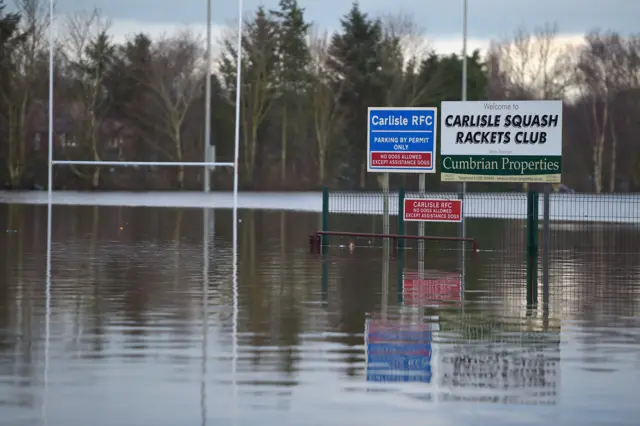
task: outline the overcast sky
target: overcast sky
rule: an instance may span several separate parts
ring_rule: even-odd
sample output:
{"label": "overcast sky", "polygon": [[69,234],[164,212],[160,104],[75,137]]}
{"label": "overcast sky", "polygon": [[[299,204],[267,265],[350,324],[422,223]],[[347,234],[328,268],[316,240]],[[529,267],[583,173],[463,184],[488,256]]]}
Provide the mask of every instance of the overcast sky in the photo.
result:
{"label": "overcast sky", "polygon": [[[612,29],[624,33],[637,31],[637,20],[640,15],[640,0],[469,0],[469,27],[470,48],[483,47],[490,38],[501,38],[511,33],[521,25],[533,26],[547,22],[556,23],[562,33],[573,38],[593,28]],[[146,31],[154,34],[173,31],[176,27],[190,25],[197,29],[204,28],[206,16],[206,0],[56,0],[57,11],[62,14],[96,7],[112,19],[114,33],[118,38],[129,32]],[[360,8],[374,17],[384,13],[400,13],[411,14],[438,50],[460,51],[463,0],[360,0]],[[300,0],[300,4],[306,9],[306,16],[320,27],[329,30],[339,29],[340,18],[350,9],[350,0]],[[237,1],[212,0],[214,25],[222,27],[237,17]],[[277,6],[278,0],[244,0],[244,12],[252,11],[261,4],[268,8]]]}

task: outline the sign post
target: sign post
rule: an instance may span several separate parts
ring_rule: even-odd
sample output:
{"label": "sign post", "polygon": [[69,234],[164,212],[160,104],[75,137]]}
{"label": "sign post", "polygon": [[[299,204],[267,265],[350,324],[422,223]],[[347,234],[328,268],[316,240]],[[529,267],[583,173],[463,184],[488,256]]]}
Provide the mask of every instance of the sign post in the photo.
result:
{"label": "sign post", "polygon": [[[420,173],[420,191],[425,192],[424,173],[435,173],[436,156],[435,143],[437,124],[437,108],[403,107],[369,107],[368,111],[367,148],[367,171],[386,174],[382,177],[383,194],[384,192],[383,233],[389,233],[388,225],[389,221],[389,198],[388,191],[389,177],[388,173],[394,172],[403,173]],[[423,248],[424,242],[419,241],[420,259],[424,259]],[[420,224],[419,229],[420,235],[424,235],[424,224]]]}

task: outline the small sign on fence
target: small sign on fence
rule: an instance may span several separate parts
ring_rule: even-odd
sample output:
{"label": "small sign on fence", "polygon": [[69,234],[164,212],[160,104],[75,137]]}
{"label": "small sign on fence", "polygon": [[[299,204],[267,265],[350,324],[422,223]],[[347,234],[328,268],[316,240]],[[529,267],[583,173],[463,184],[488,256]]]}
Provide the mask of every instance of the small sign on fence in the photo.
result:
{"label": "small sign on fence", "polygon": [[404,201],[404,221],[410,221],[433,222],[461,222],[462,218],[462,200],[427,199],[407,198]]}

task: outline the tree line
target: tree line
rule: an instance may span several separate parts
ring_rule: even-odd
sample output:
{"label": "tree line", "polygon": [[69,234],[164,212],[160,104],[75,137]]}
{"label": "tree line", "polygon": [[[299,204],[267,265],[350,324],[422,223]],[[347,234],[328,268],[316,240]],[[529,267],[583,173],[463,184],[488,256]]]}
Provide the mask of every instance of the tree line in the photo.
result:
{"label": "tree line", "polygon": [[[314,189],[326,185],[343,188],[379,188],[377,176],[366,172],[366,115],[368,106],[438,106],[441,101],[461,99],[462,55],[437,55],[429,46],[421,29],[408,15],[391,14],[374,17],[363,12],[355,2],[342,18],[340,30],[332,34],[317,30],[296,0],[280,0],[277,10],[260,7],[245,17],[241,48],[242,59],[239,176],[242,189]],[[203,161],[204,144],[215,145],[217,161],[233,161],[235,121],[236,37],[232,28],[220,39],[215,71],[207,73],[206,46],[201,35],[185,30],[155,39],[144,33],[130,35],[124,43],[116,43],[109,33],[110,22],[96,10],[65,17],[54,48],[54,158],[74,160],[153,161]],[[520,29],[509,39],[493,41],[487,52],[473,51],[468,57],[468,100],[561,99],[565,101],[563,182],[578,191],[629,192],[640,188],[640,35],[624,36],[612,31],[592,30],[578,47],[561,44],[556,26],[547,23],[532,30]],[[13,10],[0,0],[0,178],[6,188],[46,187],[47,175],[49,49],[47,5],[43,0],[17,0]],[[55,188],[102,189],[198,189],[202,187],[203,167],[127,167],[59,166],[54,169]],[[211,140],[204,140],[205,79],[211,81]],[[232,169],[218,168],[212,172],[213,188],[230,188]],[[416,175],[393,175],[391,186],[417,187]],[[435,175],[426,178],[429,189],[450,189]],[[471,184],[469,189],[483,189],[483,184]]]}

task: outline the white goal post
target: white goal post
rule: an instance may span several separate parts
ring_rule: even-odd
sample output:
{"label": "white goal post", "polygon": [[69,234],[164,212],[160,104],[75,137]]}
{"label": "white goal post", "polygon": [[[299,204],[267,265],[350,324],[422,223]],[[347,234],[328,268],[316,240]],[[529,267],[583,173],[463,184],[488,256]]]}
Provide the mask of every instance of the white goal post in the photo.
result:
{"label": "white goal post", "polygon": [[217,167],[230,167],[234,168],[233,196],[234,224],[237,220],[238,174],[240,129],[241,69],[243,13],[243,0],[238,0],[238,14],[236,66],[235,120],[234,162],[226,162],[206,161],[211,159],[211,148],[209,144],[211,137],[211,83],[210,74],[213,62],[211,45],[212,41],[211,0],[207,0],[207,35],[206,40],[207,72],[205,82],[204,150],[203,155],[205,161],[199,162],[169,162],[74,160],[57,160],[53,158],[54,142],[54,61],[55,50],[54,0],[49,0],[49,65],[48,142],[48,176],[47,180],[48,200],[50,206],[53,201],[53,167],[57,165],[76,165],[122,167],[139,166],[162,167],[204,167],[204,192],[210,192],[210,169]]}
{"label": "white goal post", "polygon": [[[44,386],[44,394],[42,404],[42,413],[45,419],[47,415],[52,307],[52,215],[53,193],[53,167],[57,165],[78,165],[119,167],[138,166],[176,167],[204,167],[206,171],[205,176],[204,191],[209,192],[210,167],[232,167],[234,171],[233,188],[233,220],[232,277],[233,305],[232,328],[232,371],[233,409],[236,414],[238,393],[237,380],[239,295],[238,286],[238,174],[239,156],[240,120],[241,74],[241,51],[243,16],[243,0],[238,0],[238,15],[235,110],[235,142],[233,162],[217,162],[213,161],[193,162],[152,162],[130,161],[85,161],[57,160],[53,158],[54,139],[53,135],[54,127],[54,48],[55,44],[53,19],[54,13],[54,0],[49,0],[49,73],[48,174],[47,245],[45,292],[44,372],[43,376]],[[209,248],[209,208],[203,210],[203,262],[203,316],[202,397],[205,402],[204,390],[206,382],[207,344],[207,325],[209,321],[208,301]],[[204,160],[210,160],[209,144],[211,128],[210,99],[210,78],[206,78],[206,88],[205,145]],[[211,0],[207,0],[207,53],[210,71],[211,69]]]}
{"label": "white goal post", "polygon": [[240,114],[241,74],[241,47],[243,0],[238,0],[238,45],[236,63],[237,78],[236,82],[235,141],[234,162],[224,162],[208,161],[213,155],[209,143],[211,139],[211,83],[210,74],[213,62],[212,53],[211,0],[207,0],[207,35],[206,40],[207,72],[205,82],[204,150],[203,155],[205,161],[199,162],[139,161],[112,161],[90,160],[57,160],[53,158],[54,144],[54,55],[55,42],[54,25],[54,0],[49,0],[49,75],[48,154],[48,177],[47,181],[48,195],[48,203],[52,204],[53,180],[53,166],[60,165],[72,165],[122,167],[137,167],[141,166],[158,167],[201,167],[205,168],[204,179],[204,192],[210,192],[210,170],[216,167],[232,167],[234,171],[233,193],[234,197],[234,209],[237,204],[238,180],[239,136],[240,128],[239,124]]}
{"label": "white goal post", "polygon": [[[204,191],[209,193],[210,179],[210,168],[217,167],[232,167],[234,171],[233,186],[233,261],[234,277],[237,277],[238,199],[238,177],[240,130],[240,111],[242,72],[242,61],[243,0],[238,0],[237,43],[236,56],[235,130],[234,147],[234,160],[230,162],[205,161],[201,162],[160,162],[126,161],[56,160],[53,158],[54,144],[54,63],[55,49],[54,0],[49,0],[49,60],[48,147],[48,177],[47,181],[48,201],[48,209],[47,238],[48,244],[47,273],[49,277],[51,265],[51,255],[50,255],[52,232],[53,176],[53,167],[57,165],[80,165],[117,167],[140,166],[173,167],[205,167]],[[205,160],[209,160],[211,156],[209,143],[211,132],[211,87],[210,74],[213,62],[212,57],[211,4],[212,0],[207,0],[207,47],[206,45],[208,73],[205,83],[205,148],[203,154]]]}
{"label": "white goal post", "polygon": [[[233,200],[232,215],[233,219],[232,278],[233,302],[232,333],[232,380],[234,399],[234,409],[237,410],[237,379],[236,375],[238,354],[238,313],[239,309],[238,292],[238,177],[240,130],[241,70],[243,11],[243,0],[238,0],[238,6],[235,111],[235,126],[234,157],[232,162],[205,161],[201,162],[161,162],[121,161],[57,160],[53,159],[54,139],[54,48],[55,44],[54,25],[54,0],[49,0],[49,84],[48,149],[48,175],[47,244],[45,297],[44,391],[43,413],[46,417],[46,408],[49,361],[49,352],[52,304],[52,220],[53,188],[53,167],[57,165],[77,165],[123,167],[133,166],[180,167],[205,167],[204,192],[210,192],[210,167],[232,167],[234,172],[233,185]],[[205,224],[203,239],[203,254],[205,261],[203,269],[203,322],[208,324],[208,267],[209,257],[208,208],[204,209]],[[212,158],[209,144],[211,131],[211,81],[207,73],[205,89],[205,136],[204,161]],[[209,73],[212,68],[211,27],[211,0],[207,0],[207,59]],[[206,366],[206,350],[203,354],[203,366]],[[203,374],[203,383],[207,382]],[[203,333],[207,332],[205,326]]]}

